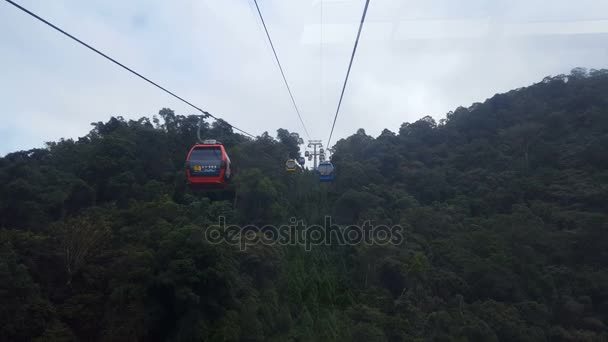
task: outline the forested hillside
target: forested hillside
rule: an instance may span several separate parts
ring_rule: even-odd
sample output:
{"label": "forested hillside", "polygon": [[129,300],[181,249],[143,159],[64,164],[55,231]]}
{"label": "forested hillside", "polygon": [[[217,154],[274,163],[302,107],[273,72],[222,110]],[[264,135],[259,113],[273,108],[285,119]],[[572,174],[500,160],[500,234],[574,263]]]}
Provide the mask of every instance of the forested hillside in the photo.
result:
{"label": "forested hillside", "polygon": [[[608,332],[608,71],[574,69],[571,74],[545,78],[542,82],[455,110],[437,123],[430,117],[403,124],[397,133],[386,130],[375,139],[363,130],[336,143],[332,159],[337,176],[333,184],[319,184],[313,172],[285,173],[284,161],[300,153],[297,141],[285,129],[253,140],[235,133],[222,122],[206,123],[201,134],[224,142],[236,171],[232,186],[226,192],[202,193],[188,189],[184,167],[185,156],[196,139],[198,118],[163,109],[157,115],[135,121],[116,117],[93,124],[93,129],[83,138],[48,143],[45,148],[12,153],[0,159],[0,340],[5,341],[385,341],[606,341]],[[282,225],[295,218],[309,224],[323,224],[327,215],[340,226],[366,222],[402,226],[405,240],[397,245],[327,245],[311,247],[258,244],[243,250],[234,245],[211,243],[203,232],[222,216],[231,224]]]}

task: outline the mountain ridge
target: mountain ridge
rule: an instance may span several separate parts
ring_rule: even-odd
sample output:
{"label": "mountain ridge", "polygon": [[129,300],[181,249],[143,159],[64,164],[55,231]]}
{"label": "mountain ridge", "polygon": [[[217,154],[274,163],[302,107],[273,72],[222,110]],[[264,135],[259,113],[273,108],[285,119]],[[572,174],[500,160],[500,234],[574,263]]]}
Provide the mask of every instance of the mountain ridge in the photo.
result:
{"label": "mountain ridge", "polygon": [[[384,130],[376,139],[362,130],[336,142],[332,160],[337,172],[334,184],[319,184],[313,172],[285,173],[284,161],[301,153],[295,137],[280,128],[275,139],[266,132],[254,141],[235,133],[220,121],[202,124],[202,135],[222,140],[235,166],[234,187],[225,192],[203,193],[188,190],[183,166],[186,153],[196,138],[198,117],[178,115],[165,107],[157,116],[135,120],[113,117],[107,122],[96,122],[87,136],[48,143],[46,148],[10,153],[0,160],[0,339],[15,341],[45,340],[248,341],[424,341],[594,341],[608,339],[608,153],[608,70],[573,69],[570,74],[548,77],[531,86],[496,95],[481,103],[458,108],[437,123],[430,116],[401,126],[398,132]],[[399,244],[317,244],[308,252],[302,246],[256,243],[243,250],[226,243],[213,243],[205,233],[221,218],[230,225],[283,225],[296,220],[323,227],[327,216],[340,228],[367,223],[403,227],[404,241]]]}

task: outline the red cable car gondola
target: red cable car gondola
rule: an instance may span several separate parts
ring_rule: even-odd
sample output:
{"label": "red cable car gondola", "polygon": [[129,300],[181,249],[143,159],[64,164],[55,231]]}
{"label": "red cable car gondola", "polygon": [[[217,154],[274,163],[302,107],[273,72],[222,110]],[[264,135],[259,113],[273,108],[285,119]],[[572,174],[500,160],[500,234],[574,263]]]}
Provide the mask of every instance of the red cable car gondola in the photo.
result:
{"label": "red cable car gondola", "polygon": [[189,184],[194,187],[201,188],[221,188],[225,187],[231,176],[231,166],[230,159],[224,147],[221,143],[214,140],[206,140],[201,144],[197,144],[192,147],[189,152],[186,161],[186,172]]}

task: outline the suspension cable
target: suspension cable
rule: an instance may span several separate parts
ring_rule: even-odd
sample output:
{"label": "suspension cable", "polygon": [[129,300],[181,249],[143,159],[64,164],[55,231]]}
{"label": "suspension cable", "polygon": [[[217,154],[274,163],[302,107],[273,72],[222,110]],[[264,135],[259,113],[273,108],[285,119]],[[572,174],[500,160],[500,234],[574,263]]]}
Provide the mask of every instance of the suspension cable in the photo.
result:
{"label": "suspension cable", "polygon": [[266,25],[262,14],[258,4],[257,0],[254,0],[255,5],[259,16],[264,28],[267,37],[269,41],[276,61],[281,74],[290,97],[292,103],[301,123],[304,130],[309,140],[311,139],[308,131],[302,117],[297,105],[290,87],[287,80],[275,48]]}
{"label": "suspension cable", "polygon": [[324,97],[323,99],[324,81],[323,56],[323,47],[324,42],[323,29],[323,0],[320,0],[320,34],[319,57],[319,67],[320,73],[319,77],[320,81],[319,94],[320,112],[323,112],[323,107],[324,101],[323,103]]}
{"label": "suspension cable", "polygon": [[370,0],[366,0],[366,1],[362,17],[360,23],[354,46],[351,56],[348,68],[344,82],[336,111],[331,130],[327,144],[328,149],[331,145],[330,144],[336,122],[339,112],[343,98],[345,90],[348,80],[354,58],[357,48],[360,36],[365,19],[368,7]]}
{"label": "suspension cable", "polygon": [[[204,116],[212,118],[216,120],[220,120],[219,118],[213,115],[179,96],[160,85],[114,59],[65,31],[41,17],[20,5],[11,0],[4,0],[12,5],[49,26],[59,32],[91,50],[110,61],[128,71],[165,92],[193,108],[201,112]],[[230,127],[238,131],[255,139],[255,136],[223,120]]]}

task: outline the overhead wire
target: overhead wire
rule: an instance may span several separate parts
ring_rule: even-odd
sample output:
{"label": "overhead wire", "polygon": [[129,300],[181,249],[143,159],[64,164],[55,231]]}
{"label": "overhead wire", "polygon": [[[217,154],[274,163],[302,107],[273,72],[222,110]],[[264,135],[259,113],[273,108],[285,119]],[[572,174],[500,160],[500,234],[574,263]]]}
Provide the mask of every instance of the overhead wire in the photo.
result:
{"label": "overhead wire", "polygon": [[323,0],[320,0],[320,34],[319,57],[319,67],[320,73],[319,78],[320,82],[319,93],[319,97],[320,107],[319,105],[320,112],[323,112],[323,96],[324,80],[323,57],[323,47],[324,42],[323,29]]}
{"label": "overhead wire", "polygon": [[307,129],[294,97],[286,77],[278,56],[274,45],[265,22],[259,6],[257,0],[253,0],[256,7],[258,14],[263,26],[271,47],[277,64],[281,74],[290,97],[292,103],[299,119],[306,134],[309,140],[311,139],[310,135]]}
{"label": "overhead wire", "polygon": [[232,128],[255,139],[255,136],[231,124],[224,120],[217,117],[195,105],[162,86],[128,67],[102,52],[60,28],[34,13],[11,0],[4,0],[17,8],[35,18],[59,32],[77,42],[110,61],[149,83],[202,113],[204,116],[213,118],[213,119],[222,121]]}
{"label": "overhead wire", "polygon": [[364,24],[367,11],[370,0],[366,0],[364,10],[361,19],[358,31],[353,49],[345,79],[343,85],[341,93],[336,111],[333,122],[330,134],[327,143],[327,148],[331,147],[330,143],[332,138],[336,122],[341,106],[346,87],[351,69],[357,48],[361,33],[363,25]]}

